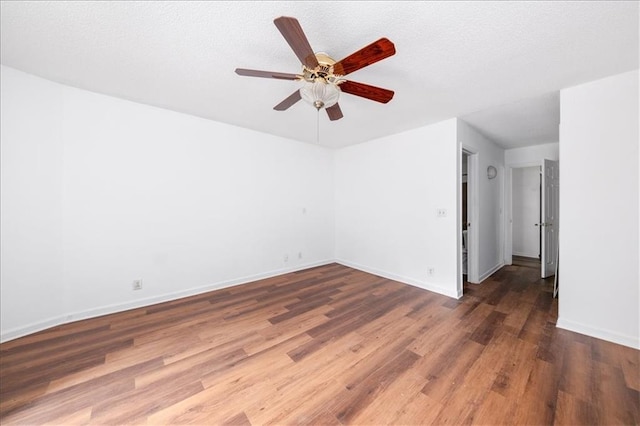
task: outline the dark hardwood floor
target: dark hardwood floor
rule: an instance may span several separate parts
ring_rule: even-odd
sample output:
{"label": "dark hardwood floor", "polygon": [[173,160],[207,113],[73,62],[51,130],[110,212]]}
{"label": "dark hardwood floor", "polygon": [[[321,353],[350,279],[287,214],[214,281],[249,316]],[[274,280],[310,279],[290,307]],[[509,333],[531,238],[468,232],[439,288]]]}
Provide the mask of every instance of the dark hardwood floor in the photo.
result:
{"label": "dark hardwood floor", "polygon": [[523,266],[532,268],[536,268],[540,271],[541,263],[540,259],[536,258],[527,257],[521,256],[514,256],[516,255],[512,256],[512,264],[516,266]]}
{"label": "dark hardwood floor", "polygon": [[392,425],[427,424],[511,424],[543,425],[558,424],[638,424],[640,420],[639,351],[556,328],[557,300],[551,297],[553,279],[541,280],[537,268],[518,264],[504,268],[480,285],[466,284],[464,298],[457,300],[334,264],[130,311],[64,325],[0,345],[0,424],[195,424],[208,425],[317,424]]}

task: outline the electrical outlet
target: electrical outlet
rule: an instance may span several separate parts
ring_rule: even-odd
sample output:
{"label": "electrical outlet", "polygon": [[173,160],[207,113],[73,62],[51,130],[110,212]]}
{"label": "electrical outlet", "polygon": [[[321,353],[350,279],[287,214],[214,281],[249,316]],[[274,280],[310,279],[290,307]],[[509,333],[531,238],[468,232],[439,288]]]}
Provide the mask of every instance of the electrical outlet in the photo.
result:
{"label": "electrical outlet", "polygon": [[442,208],[438,208],[437,211],[437,217],[445,217],[447,216],[447,212],[446,209]]}
{"label": "electrical outlet", "polygon": [[133,290],[141,290],[142,288],[142,279],[138,279],[133,281],[132,286]]}
{"label": "electrical outlet", "polygon": [[285,254],[284,257],[284,262],[288,262],[289,256],[288,258],[288,254]]}
{"label": "electrical outlet", "polygon": [[303,255],[302,257],[302,253],[301,250],[298,254],[298,259],[302,259]]}
{"label": "electrical outlet", "polygon": [[429,276],[433,276],[435,273],[435,268],[431,267],[430,266],[427,270],[428,277]]}

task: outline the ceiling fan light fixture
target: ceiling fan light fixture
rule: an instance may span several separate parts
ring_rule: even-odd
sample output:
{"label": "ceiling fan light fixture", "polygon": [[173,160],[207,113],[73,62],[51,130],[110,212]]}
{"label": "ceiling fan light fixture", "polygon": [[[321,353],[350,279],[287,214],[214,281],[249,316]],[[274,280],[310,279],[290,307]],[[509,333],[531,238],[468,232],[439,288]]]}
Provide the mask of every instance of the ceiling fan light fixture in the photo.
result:
{"label": "ceiling fan light fixture", "polygon": [[328,108],[336,104],[339,99],[340,91],[335,83],[327,82],[323,79],[318,78],[313,81],[306,82],[300,90],[300,94],[303,100],[312,105],[317,109]]}

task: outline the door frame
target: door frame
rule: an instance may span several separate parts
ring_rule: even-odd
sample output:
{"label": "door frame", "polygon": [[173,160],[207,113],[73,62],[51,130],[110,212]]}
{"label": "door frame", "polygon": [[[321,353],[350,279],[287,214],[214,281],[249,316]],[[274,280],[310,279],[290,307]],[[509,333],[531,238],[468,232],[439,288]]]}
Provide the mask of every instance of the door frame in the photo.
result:
{"label": "door frame", "polygon": [[[512,181],[514,169],[533,167],[539,167],[540,171],[542,168],[542,159],[541,161],[517,163],[505,165],[506,174],[505,185],[504,210],[505,211],[504,218],[504,265],[512,265],[513,261],[513,231],[512,227],[513,217],[513,186]],[[542,197],[542,188],[540,194]]]}
{"label": "door frame", "polygon": [[[539,167],[541,174],[543,170],[544,158],[538,161],[507,164],[505,166],[506,173],[505,186],[504,211],[505,211],[504,220],[504,261],[505,265],[512,265],[513,261],[512,217],[512,197],[513,193],[512,178],[513,169],[529,167]],[[541,250],[540,257],[540,272],[542,277],[543,260]],[[541,185],[540,196],[544,198],[544,189]],[[556,226],[556,233],[559,228],[559,220]],[[559,160],[552,160],[558,162],[559,166]]]}

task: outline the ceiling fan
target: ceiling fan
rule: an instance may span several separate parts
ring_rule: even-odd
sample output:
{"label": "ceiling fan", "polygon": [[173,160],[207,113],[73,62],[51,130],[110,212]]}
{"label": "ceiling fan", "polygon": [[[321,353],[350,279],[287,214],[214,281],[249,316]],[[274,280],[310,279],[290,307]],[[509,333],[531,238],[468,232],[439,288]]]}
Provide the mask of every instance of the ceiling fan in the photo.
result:
{"label": "ceiling fan", "polygon": [[298,74],[275,72],[238,68],[234,71],[241,76],[245,76],[304,81],[304,85],[274,107],[275,110],[284,111],[302,99],[310,103],[319,111],[322,107],[326,110],[330,120],[337,120],[343,117],[338,101],[341,92],[347,93],[382,103],[388,103],[394,96],[394,91],[344,79],[346,75],[386,58],[395,54],[395,45],[386,38],[382,38],[364,47],[356,52],[337,62],[323,52],[314,53],[297,19],[283,16],[275,19],[274,23],[290,46],[302,64],[302,73]]}

